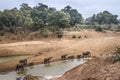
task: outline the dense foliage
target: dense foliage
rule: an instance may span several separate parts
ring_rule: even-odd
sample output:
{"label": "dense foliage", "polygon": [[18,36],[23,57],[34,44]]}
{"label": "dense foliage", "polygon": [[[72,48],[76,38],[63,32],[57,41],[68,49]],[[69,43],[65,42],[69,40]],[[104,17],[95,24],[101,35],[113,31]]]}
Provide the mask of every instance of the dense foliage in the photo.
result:
{"label": "dense foliage", "polygon": [[56,30],[56,29],[61,28],[65,28],[70,26],[71,25],[75,26],[75,23],[81,23],[82,17],[80,13],[75,9],[70,8],[68,13],[66,10],[66,6],[63,10],[57,11],[55,8],[49,7],[47,5],[40,3],[38,3],[38,5],[32,8],[27,4],[25,3],[23,3],[20,8],[21,9],[14,8],[10,10],[5,10],[1,12],[0,13],[0,31],[3,30],[4,30],[14,33],[17,27],[21,27],[26,28],[33,30],[43,30],[44,28],[48,28],[48,26],[51,27]]}
{"label": "dense foliage", "polygon": [[120,20],[117,19],[118,16],[116,15],[114,15],[107,11],[101,12],[97,14],[95,14],[91,17],[90,17],[85,20],[83,18],[81,14],[75,9],[74,9],[70,6],[69,5],[65,7],[66,8],[60,10],[56,10],[56,8],[50,7],[47,6],[47,5],[40,3],[38,3],[38,5],[32,8],[28,4],[24,3],[19,6],[21,6],[20,9],[14,8],[10,10],[8,10],[0,11],[0,32],[3,31],[14,33],[18,30],[16,29],[22,28],[23,30],[27,29],[33,31],[44,30],[48,30],[48,29],[52,31],[59,30],[61,27],[62,29],[75,26],[79,24],[80,25],[86,24],[87,25],[98,25],[107,24],[109,25],[114,24],[118,24],[120,21]]}
{"label": "dense foliage", "polygon": [[103,11],[105,12],[101,12],[97,14],[94,14],[93,16],[86,19],[86,24],[89,24],[94,26],[97,25],[101,25],[106,24],[110,26],[112,24],[118,24],[119,22],[120,21],[116,18],[119,17],[117,15],[113,15],[113,14],[107,11]]}

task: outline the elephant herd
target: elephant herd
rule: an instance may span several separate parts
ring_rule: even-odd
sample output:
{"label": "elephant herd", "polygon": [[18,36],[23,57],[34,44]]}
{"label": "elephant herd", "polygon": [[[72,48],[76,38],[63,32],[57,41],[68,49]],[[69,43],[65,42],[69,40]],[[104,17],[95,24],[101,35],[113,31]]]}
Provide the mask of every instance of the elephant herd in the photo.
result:
{"label": "elephant herd", "polygon": [[[91,53],[88,51],[84,52],[83,51],[82,55],[77,55],[76,57],[78,59],[83,58],[91,57]],[[74,55],[67,56],[69,55],[67,54],[65,54],[61,56],[61,60],[72,59],[74,59],[75,57]]]}
{"label": "elephant herd", "polygon": [[[76,57],[77,59],[84,58],[91,57],[91,53],[88,51],[84,52],[83,51],[82,55],[77,55],[77,56],[65,54],[63,56],[62,54],[60,60],[73,59]],[[24,71],[24,67],[28,65],[29,66],[33,66],[34,64],[34,62],[32,62],[28,64],[27,59],[22,59],[24,60],[19,60],[19,64],[16,65],[16,70],[17,72],[22,71]],[[51,59],[54,57],[47,57],[49,58],[44,58],[43,64],[44,63],[45,64],[49,64]]]}

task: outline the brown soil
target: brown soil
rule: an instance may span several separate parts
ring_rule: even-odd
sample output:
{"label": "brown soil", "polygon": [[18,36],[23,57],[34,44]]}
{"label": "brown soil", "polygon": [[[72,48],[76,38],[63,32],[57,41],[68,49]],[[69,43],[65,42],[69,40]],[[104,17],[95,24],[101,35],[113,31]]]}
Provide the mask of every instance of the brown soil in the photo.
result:
{"label": "brown soil", "polygon": [[[60,60],[60,56],[64,54],[74,55],[76,56],[78,54],[82,54],[82,52],[86,51],[90,51],[93,56],[99,56],[103,54],[107,54],[112,53],[116,50],[116,47],[120,47],[120,33],[116,32],[108,31],[106,33],[96,32],[92,30],[83,30],[79,32],[65,32],[65,36],[61,39],[53,39],[51,38],[43,39],[35,41],[26,41],[22,42],[10,43],[8,45],[7,41],[6,44],[0,44],[0,57],[7,56],[20,55],[24,55],[33,54],[36,56],[28,59],[28,63],[30,62],[34,62],[35,64],[43,62],[44,58],[49,57],[53,57],[52,61]],[[6,71],[15,69],[15,68],[19,61],[11,61],[7,62],[1,62],[0,65],[0,71]],[[77,38],[73,39],[72,37],[73,35],[80,36],[82,36],[83,37],[79,39]],[[86,34],[87,38],[84,37]]]}
{"label": "brown soil", "polygon": [[83,64],[76,67],[66,72],[62,77],[53,79],[51,80],[120,80],[120,62],[114,63],[113,65],[112,58],[110,57],[105,58],[107,57],[101,57],[103,58],[96,58]]}
{"label": "brown soil", "polygon": [[44,78],[39,76],[38,78],[38,76],[26,75],[23,80],[48,80]]}

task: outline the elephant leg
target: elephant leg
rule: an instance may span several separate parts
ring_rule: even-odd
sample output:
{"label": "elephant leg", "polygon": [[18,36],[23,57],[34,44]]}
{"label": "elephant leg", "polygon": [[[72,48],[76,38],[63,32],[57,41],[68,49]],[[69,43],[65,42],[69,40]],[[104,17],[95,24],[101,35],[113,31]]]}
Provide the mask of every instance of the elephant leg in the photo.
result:
{"label": "elephant leg", "polygon": [[18,66],[16,66],[16,71],[18,71]]}
{"label": "elephant leg", "polygon": [[20,71],[20,67],[18,67],[18,73]]}
{"label": "elephant leg", "polygon": [[22,70],[24,71],[24,66],[22,66]]}
{"label": "elephant leg", "polygon": [[45,58],[44,63],[45,65],[47,62]]}

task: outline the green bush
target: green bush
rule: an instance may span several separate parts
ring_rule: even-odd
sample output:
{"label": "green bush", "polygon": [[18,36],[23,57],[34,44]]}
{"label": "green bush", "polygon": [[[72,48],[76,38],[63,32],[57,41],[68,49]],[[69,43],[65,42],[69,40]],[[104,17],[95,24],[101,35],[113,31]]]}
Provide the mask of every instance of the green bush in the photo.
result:
{"label": "green bush", "polygon": [[95,28],[95,31],[102,32],[103,30],[103,28],[99,26]]}
{"label": "green bush", "polygon": [[62,31],[58,31],[57,34],[57,35],[58,38],[62,38],[63,36],[63,32]]}
{"label": "green bush", "polygon": [[42,36],[45,38],[49,37],[49,32],[46,30],[42,32]]}
{"label": "green bush", "polygon": [[4,36],[5,32],[4,31],[0,31],[0,36]]}
{"label": "green bush", "polygon": [[116,51],[113,55],[114,62],[119,61],[120,61],[120,48],[116,48],[118,49]]}

